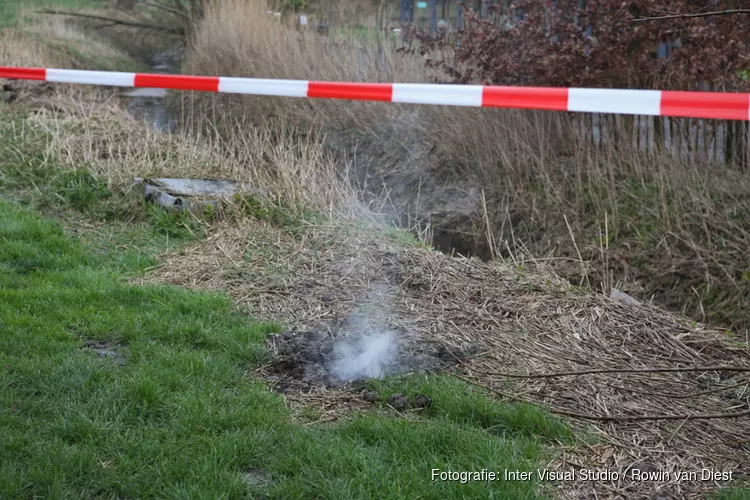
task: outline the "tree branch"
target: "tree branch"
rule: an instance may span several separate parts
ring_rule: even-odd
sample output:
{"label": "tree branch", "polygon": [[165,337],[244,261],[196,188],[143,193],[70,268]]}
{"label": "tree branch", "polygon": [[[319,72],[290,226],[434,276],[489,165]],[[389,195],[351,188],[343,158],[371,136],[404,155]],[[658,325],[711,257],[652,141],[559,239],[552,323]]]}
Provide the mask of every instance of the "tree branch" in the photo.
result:
{"label": "tree branch", "polygon": [[108,22],[104,22],[104,23],[93,26],[94,27],[92,28],[97,30],[107,28],[116,25],[116,23]]}
{"label": "tree branch", "polygon": [[692,18],[696,18],[725,15],[746,14],[750,14],[750,9],[731,9],[729,10],[717,11],[700,13],[669,15],[656,17],[638,18],[631,21],[634,23],[673,19]]}
{"label": "tree branch", "polygon": [[145,23],[123,20],[97,15],[63,11],[48,9],[34,11],[39,14],[60,15],[74,17],[78,17],[103,21],[109,22],[114,24],[132,27],[152,29],[168,33],[184,35],[185,31],[184,28],[179,27],[173,28]]}

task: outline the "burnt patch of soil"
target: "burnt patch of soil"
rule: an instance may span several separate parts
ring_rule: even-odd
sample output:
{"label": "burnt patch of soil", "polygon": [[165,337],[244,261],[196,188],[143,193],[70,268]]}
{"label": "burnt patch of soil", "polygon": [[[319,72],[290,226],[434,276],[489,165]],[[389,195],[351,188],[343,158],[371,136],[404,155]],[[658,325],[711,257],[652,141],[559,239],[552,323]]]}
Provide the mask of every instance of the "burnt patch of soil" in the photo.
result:
{"label": "burnt patch of soil", "polygon": [[[311,330],[298,332],[290,331],[269,336],[269,344],[275,356],[265,370],[266,379],[276,384],[281,392],[308,390],[314,387],[364,389],[366,379],[383,377],[389,375],[422,372],[434,372],[454,364],[465,357],[465,353],[451,351],[442,346],[437,348],[431,347],[416,351],[404,346],[396,333],[389,337],[378,334],[353,333],[337,335],[327,332]],[[372,344],[392,342],[384,349],[377,350]]]}
{"label": "burnt patch of soil", "polygon": [[121,366],[125,364],[125,357],[117,350],[117,346],[110,342],[102,341],[86,341],[84,345],[86,349],[96,352],[98,358],[112,361],[116,366]]}

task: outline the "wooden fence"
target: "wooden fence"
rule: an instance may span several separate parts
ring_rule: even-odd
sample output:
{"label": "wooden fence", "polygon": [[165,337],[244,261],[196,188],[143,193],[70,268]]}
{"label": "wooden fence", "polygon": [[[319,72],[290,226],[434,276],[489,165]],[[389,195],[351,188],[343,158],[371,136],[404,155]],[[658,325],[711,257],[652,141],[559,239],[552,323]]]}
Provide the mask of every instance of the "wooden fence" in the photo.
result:
{"label": "wooden fence", "polygon": [[686,161],[719,163],[742,169],[750,169],[750,131],[747,121],[694,119],[645,116],[632,116],[593,114],[583,114],[575,118],[577,133],[598,145],[603,146],[629,141],[640,150],[652,152],[657,148],[664,148]]}

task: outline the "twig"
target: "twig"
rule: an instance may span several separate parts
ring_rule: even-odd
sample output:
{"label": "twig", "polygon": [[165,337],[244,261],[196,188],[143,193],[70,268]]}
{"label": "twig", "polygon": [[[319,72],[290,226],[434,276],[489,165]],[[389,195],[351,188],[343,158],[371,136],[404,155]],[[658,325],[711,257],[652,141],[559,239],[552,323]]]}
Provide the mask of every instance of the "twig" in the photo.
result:
{"label": "twig", "polygon": [[506,398],[520,402],[527,403],[532,403],[532,402],[522,398],[487,386],[475,381],[473,381],[455,373],[444,369],[441,370],[441,371],[467,383],[484,389]]}
{"label": "twig", "polygon": [[565,214],[563,212],[563,216],[573,244],[578,256],[578,260],[581,265],[582,274],[583,273],[580,284],[583,285],[584,278],[590,286],[590,284],[586,270],[585,266],[585,262],[582,258],[582,256],[578,247],[575,239],[574,234]]}
{"label": "twig", "polygon": [[678,426],[671,434],[669,438],[666,443],[668,446],[677,434],[683,427],[684,425],[688,420],[689,419],[684,419]]}
{"label": "twig", "polygon": [[103,21],[110,22],[114,24],[133,27],[152,29],[165,32],[184,35],[185,31],[183,27],[173,28],[146,23],[122,20],[104,16],[56,10],[50,9],[41,9],[34,12],[41,14],[60,15],[74,17],[78,17]]}
{"label": "twig", "polygon": [[[246,288],[245,291],[251,292],[254,294],[261,294],[286,295],[291,295],[292,292],[284,290],[277,290],[268,288],[262,289],[258,288],[256,289]],[[246,295],[242,298],[247,298],[248,296]]]}
{"label": "twig", "polygon": [[115,23],[110,22],[106,22],[92,27],[97,30],[107,28],[115,25]]}
{"label": "twig", "polygon": [[503,397],[520,402],[537,405],[552,413],[573,418],[601,421],[613,421],[617,422],[636,421],[673,420],[685,420],[739,418],[746,416],[750,416],[750,410],[733,413],[688,414],[672,415],[671,414],[659,415],[613,416],[605,416],[585,414],[570,411],[550,405],[529,400],[500,391],[446,370],[442,371],[463,381],[470,384],[484,389]]}
{"label": "twig", "polygon": [[229,260],[233,263],[231,264],[235,264],[237,263],[226,251],[218,242],[216,245],[217,247],[227,258]]}
{"label": "twig", "polygon": [[717,11],[701,13],[669,15],[656,17],[639,18],[632,20],[633,23],[640,22],[685,18],[695,18],[724,15],[743,14],[750,14],[750,9],[731,9],[729,10]]}
{"label": "twig", "polygon": [[700,367],[656,368],[642,368],[596,369],[580,371],[560,372],[545,374],[518,374],[501,372],[485,371],[472,367],[474,371],[485,374],[501,376],[509,378],[524,378],[528,379],[549,378],[568,376],[577,376],[593,374],[624,373],[653,373],[676,372],[688,372],[721,371],[750,372],[750,367],[714,366],[698,366]]}

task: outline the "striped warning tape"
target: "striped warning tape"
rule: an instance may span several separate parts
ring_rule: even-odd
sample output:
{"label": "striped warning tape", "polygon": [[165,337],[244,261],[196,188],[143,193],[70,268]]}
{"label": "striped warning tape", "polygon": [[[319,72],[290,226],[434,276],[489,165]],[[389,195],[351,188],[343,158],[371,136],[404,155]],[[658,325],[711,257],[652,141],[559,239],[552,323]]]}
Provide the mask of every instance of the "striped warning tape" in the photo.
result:
{"label": "striped warning tape", "polygon": [[140,87],[257,95],[378,101],[401,103],[508,108],[700,118],[732,120],[750,120],[750,93],[693,92],[673,91],[575,88],[510,87],[498,86],[392,83],[352,83],[248,78],[191,76],[56,69],[0,67],[0,78],[39,80],[51,82],[128,87]]}

